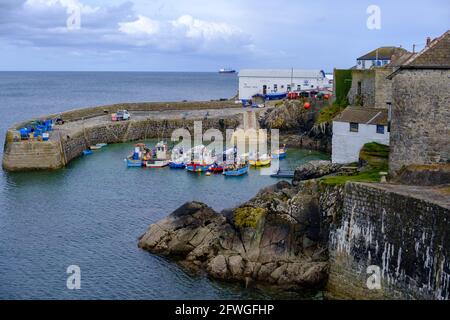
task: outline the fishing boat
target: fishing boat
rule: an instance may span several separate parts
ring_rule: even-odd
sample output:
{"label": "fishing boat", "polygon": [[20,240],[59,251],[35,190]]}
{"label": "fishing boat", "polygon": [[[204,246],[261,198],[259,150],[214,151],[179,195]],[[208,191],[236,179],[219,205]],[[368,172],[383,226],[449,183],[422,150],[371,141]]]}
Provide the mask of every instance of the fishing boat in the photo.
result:
{"label": "fishing boat", "polygon": [[83,151],[83,155],[90,155],[94,152],[93,151],[88,149]]}
{"label": "fishing boat", "polygon": [[171,160],[169,163],[169,167],[173,169],[184,169],[186,166],[185,161],[186,163],[186,156],[184,152],[184,148],[180,147],[182,148],[174,148],[172,151],[171,156]]}
{"label": "fishing boat", "polygon": [[250,158],[249,162],[251,166],[259,167],[271,165],[271,158],[269,155],[265,154],[261,156],[258,155],[260,154],[256,154],[256,156]]}
{"label": "fishing boat", "polygon": [[168,166],[170,161],[168,159],[168,147],[166,143],[162,141],[159,141],[156,146],[144,156],[144,163],[146,167],[153,168],[159,168],[163,167]]}
{"label": "fishing boat", "polygon": [[231,164],[224,167],[223,171],[223,175],[228,176],[241,176],[248,173],[249,167],[248,161],[244,163],[241,163]]}
{"label": "fishing boat", "polygon": [[209,167],[214,164],[215,160],[210,151],[203,145],[199,145],[189,150],[186,156],[191,159],[186,165],[186,170],[190,172],[204,172],[208,171]]}
{"label": "fishing boat", "polygon": [[208,171],[214,173],[222,173],[224,169],[223,165],[221,165],[216,162],[214,164],[209,167]]}
{"label": "fishing boat", "polygon": [[277,159],[282,159],[286,157],[287,153],[287,149],[284,145],[283,147],[279,149],[272,152],[272,158]]}
{"label": "fishing boat", "polygon": [[191,162],[191,163],[186,164],[186,167],[187,171],[192,172],[204,172],[208,171],[208,170],[211,165],[212,164]]}
{"label": "fishing boat", "polygon": [[143,165],[143,156],[147,151],[148,149],[144,144],[140,143],[135,145],[133,153],[126,158],[126,162],[128,167],[142,167]]}

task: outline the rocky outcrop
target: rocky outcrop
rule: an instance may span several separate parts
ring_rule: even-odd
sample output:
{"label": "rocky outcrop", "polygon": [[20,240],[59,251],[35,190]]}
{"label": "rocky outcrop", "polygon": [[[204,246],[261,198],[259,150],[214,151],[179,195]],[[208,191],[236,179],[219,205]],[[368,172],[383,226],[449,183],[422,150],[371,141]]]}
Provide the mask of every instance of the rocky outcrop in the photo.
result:
{"label": "rocky outcrop", "polygon": [[280,142],[292,147],[306,148],[310,149],[319,150],[326,152],[331,152],[332,127],[330,123],[325,123],[321,124],[317,123],[318,112],[323,106],[323,102],[314,100],[310,109],[304,109],[302,100],[291,100],[279,105],[265,113],[262,113],[259,121],[262,128],[273,129],[280,129]]}
{"label": "rocky outcrop", "polygon": [[322,177],[330,174],[335,173],[342,167],[342,165],[336,164],[331,163],[331,161],[319,160],[314,160],[316,161],[311,161],[300,166],[295,170],[294,175],[293,182],[292,180],[293,185],[298,185],[301,181],[313,179]]}
{"label": "rocky outcrop", "polygon": [[202,203],[192,202],[184,204],[166,218],[152,225],[139,241],[139,247],[153,253],[176,258],[182,265],[192,268],[200,268],[206,271],[210,276],[218,279],[240,281],[246,284],[254,282],[270,284],[285,288],[320,288],[326,283],[328,266],[321,228],[321,214],[318,187],[318,183],[306,183],[296,187],[286,182],[281,182],[273,186],[263,189],[251,200],[237,208],[219,213]]}

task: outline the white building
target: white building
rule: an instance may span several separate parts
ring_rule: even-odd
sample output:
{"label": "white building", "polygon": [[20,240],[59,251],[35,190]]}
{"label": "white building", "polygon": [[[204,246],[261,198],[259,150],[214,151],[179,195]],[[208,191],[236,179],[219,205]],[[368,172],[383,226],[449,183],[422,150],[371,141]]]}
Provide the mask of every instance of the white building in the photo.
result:
{"label": "white building", "polygon": [[342,113],[333,119],[332,155],[332,162],[342,164],[356,162],[359,160],[359,153],[364,144],[371,142],[375,142],[389,146],[388,109],[383,109],[360,107],[347,107]]}
{"label": "white building", "polygon": [[393,59],[409,52],[403,48],[397,47],[380,47],[358,58],[357,57],[357,62],[356,69],[369,69],[375,67],[381,67],[386,65],[390,63]]}
{"label": "white building", "polygon": [[320,70],[281,69],[244,69],[239,72],[239,99],[251,99],[253,95],[258,94],[277,93],[275,92],[283,93],[293,91],[322,88],[328,86],[329,81],[326,77],[324,71]]}

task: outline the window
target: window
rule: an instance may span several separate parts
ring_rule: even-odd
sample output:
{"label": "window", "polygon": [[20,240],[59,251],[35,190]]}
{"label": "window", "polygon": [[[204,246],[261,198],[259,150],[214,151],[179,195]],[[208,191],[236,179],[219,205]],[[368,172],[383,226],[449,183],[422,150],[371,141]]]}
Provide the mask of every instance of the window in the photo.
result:
{"label": "window", "polygon": [[291,90],[291,85],[287,85],[287,92],[290,92]]}
{"label": "window", "polygon": [[352,123],[354,122],[350,123],[350,132],[358,132],[359,130],[359,124],[357,123]]}
{"label": "window", "polygon": [[281,85],[281,89],[285,88],[284,87],[284,85]]}
{"label": "window", "polygon": [[273,87],[273,91],[276,92],[277,92],[278,87],[277,84],[274,84]]}
{"label": "window", "polygon": [[359,97],[362,93],[362,82],[360,81],[358,81],[357,86],[357,94]]}
{"label": "window", "polygon": [[376,132],[379,134],[383,134],[385,133],[385,129],[384,125],[377,125],[376,128]]}
{"label": "window", "polygon": [[362,68],[365,69],[365,60],[363,60],[362,63]]}
{"label": "window", "polygon": [[301,91],[301,85],[297,85],[297,91]]}
{"label": "window", "polygon": [[307,86],[309,85],[309,80],[304,80],[304,85]]}

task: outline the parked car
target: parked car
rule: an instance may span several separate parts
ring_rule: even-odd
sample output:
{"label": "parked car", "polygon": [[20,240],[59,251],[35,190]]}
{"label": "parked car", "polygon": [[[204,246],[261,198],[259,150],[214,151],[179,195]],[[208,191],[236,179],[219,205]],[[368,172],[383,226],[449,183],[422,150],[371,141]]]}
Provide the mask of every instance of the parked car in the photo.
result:
{"label": "parked car", "polygon": [[126,110],[120,110],[115,113],[113,113],[111,117],[112,121],[116,121],[129,120],[131,116],[130,113]]}

